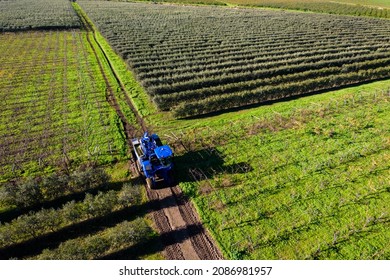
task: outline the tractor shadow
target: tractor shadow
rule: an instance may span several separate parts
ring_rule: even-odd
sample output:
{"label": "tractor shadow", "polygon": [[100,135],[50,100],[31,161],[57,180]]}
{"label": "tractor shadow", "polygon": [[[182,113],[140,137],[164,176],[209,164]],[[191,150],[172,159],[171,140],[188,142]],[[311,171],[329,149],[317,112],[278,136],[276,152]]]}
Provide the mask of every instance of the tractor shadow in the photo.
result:
{"label": "tractor shadow", "polygon": [[253,169],[249,163],[245,162],[241,162],[230,164],[225,164],[225,156],[215,148],[205,148],[197,151],[190,151],[182,155],[175,156],[175,173],[179,182],[195,182],[207,179],[211,179],[217,176],[225,174],[242,174],[253,171]]}

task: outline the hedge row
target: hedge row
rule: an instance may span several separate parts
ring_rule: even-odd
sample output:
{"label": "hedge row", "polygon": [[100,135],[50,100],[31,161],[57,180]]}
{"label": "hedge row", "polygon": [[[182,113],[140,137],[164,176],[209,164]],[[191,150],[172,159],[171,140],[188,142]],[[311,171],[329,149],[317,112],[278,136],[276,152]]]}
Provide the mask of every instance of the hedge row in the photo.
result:
{"label": "hedge row", "polygon": [[40,260],[87,260],[96,259],[117,251],[134,245],[138,243],[143,243],[153,236],[153,232],[143,219],[139,218],[131,222],[126,221],[106,230],[99,234],[86,237],[87,238],[78,238],[61,243],[59,247],[55,249],[46,249],[39,255],[33,258]]}
{"label": "hedge row", "polygon": [[0,247],[5,247],[32,239],[53,232],[55,232],[67,226],[93,218],[102,217],[113,212],[139,203],[140,199],[139,189],[127,183],[120,191],[111,190],[105,193],[101,192],[94,196],[90,194],[86,195],[85,199],[81,202],[70,201],[64,205],[59,209],[43,209],[39,211],[22,215],[8,223],[0,224]]}
{"label": "hedge row", "polygon": [[13,182],[11,181],[6,183],[0,190],[0,205],[8,207],[16,206],[19,207],[27,207],[32,206],[61,197],[68,194],[81,192],[98,187],[107,182],[109,177],[103,169],[89,167],[91,168],[77,170],[70,174],[55,173],[46,177],[28,178],[24,180]]}

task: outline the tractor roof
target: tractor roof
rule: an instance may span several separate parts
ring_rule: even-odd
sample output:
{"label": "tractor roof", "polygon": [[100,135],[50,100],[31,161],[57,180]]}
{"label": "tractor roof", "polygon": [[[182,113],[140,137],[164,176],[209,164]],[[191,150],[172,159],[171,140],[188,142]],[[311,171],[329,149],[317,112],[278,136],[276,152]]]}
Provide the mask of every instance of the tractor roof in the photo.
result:
{"label": "tractor roof", "polygon": [[173,154],[173,153],[169,146],[165,145],[158,147],[154,150],[154,151],[158,159],[166,158],[172,156]]}

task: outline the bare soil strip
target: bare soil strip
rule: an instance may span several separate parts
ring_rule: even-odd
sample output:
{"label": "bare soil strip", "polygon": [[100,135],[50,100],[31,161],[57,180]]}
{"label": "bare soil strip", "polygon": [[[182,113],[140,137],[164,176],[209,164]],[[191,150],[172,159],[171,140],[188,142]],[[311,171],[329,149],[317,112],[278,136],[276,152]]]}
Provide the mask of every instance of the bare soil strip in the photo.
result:
{"label": "bare soil strip", "polygon": [[223,259],[223,257],[210,235],[204,228],[193,206],[189,200],[185,198],[178,186],[151,190],[147,188],[147,192],[149,200],[155,200],[159,202],[159,206],[154,209],[153,215],[158,232],[169,237],[163,241],[165,248],[164,256],[168,259],[203,260],[212,260]]}

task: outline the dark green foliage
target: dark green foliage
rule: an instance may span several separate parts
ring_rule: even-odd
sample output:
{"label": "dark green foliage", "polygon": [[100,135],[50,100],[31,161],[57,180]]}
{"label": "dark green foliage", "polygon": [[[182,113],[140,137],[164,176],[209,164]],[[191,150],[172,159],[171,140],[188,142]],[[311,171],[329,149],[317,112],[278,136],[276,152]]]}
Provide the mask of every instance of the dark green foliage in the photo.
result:
{"label": "dark green foliage", "polygon": [[48,260],[52,260],[59,259],[64,260],[68,259],[77,260],[95,259],[103,256],[108,252],[112,252],[122,248],[123,247],[127,247],[149,239],[152,235],[151,228],[141,219],[137,219],[131,222],[126,221],[114,227],[104,231],[98,235],[89,236],[85,238],[74,239],[63,243],[57,248],[53,250],[44,250],[41,255],[37,256],[37,259]]}
{"label": "dark green foliage", "polygon": [[109,177],[103,169],[93,168],[89,168],[85,170],[78,170],[73,173],[72,174],[69,179],[68,184],[69,188],[74,192],[78,191],[82,191],[88,189],[94,188],[100,185],[101,185],[109,180]]}
{"label": "dark green foliage", "polygon": [[14,183],[7,183],[4,187],[0,189],[1,195],[0,194],[1,199],[0,203],[4,205],[14,205],[18,207],[25,207],[36,204],[42,201],[43,197],[40,186],[36,179],[29,178],[25,181],[18,183],[12,184]]}
{"label": "dark green foliage", "polygon": [[60,195],[59,194],[68,192],[70,189],[68,186],[69,181],[70,177],[65,174],[57,174],[55,173],[43,178],[41,188],[43,195],[47,200],[51,200],[56,198]]}
{"label": "dark green foliage", "polygon": [[129,183],[125,183],[127,184],[124,184],[121,190],[118,195],[118,201],[120,204],[127,205],[130,203],[130,204],[135,205],[139,204],[141,201],[141,192],[140,188],[134,187],[135,186]]}
{"label": "dark green foliage", "polygon": [[103,216],[110,213],[115,206],[117,205],[118,201],[117,193],[114,191],[110,191],[106,193],[99,193],[98,195],[94,196],[90,194],[87,194],[84,201],[85,211],[87,215],[91,217],[98,216]]}
{"label": "dark green foliage", "polygon": [[390,22],[386,20],[366,18],[252,9],[230,9],[214,7],[189,7],[111,2],[79,1],[81,6],[113,47],[127,62],[160,110],[173,111],[176,117],[187,117],[304,94],[389,77],[390,69]]}
{"label": "dark green foliage", "polygon": [[[100,192],[96,195],[87,194],[84,200],[80,202],[71,201],[67,203],[60,209],[43,209],[39,211],[22,215],[9,223],[6,223],[0,226],[0,248],[34,238],[51,232],[55,232],[64,227],[70,225],[89,219],[105,216],[116,210],[135,205],[133,202],[141,198],[128,199],[127,203],[123,200],[119,203],[121,191],[111,190],[105,193]],[[140,196],[139,193],[134,195]]]}
{"label": "dark green foliage", "polygon": [[108,181],[109,177],[107,173],[103,170],[98,168],[89,168],[85,169],[79,169],[68,175],[61,173],[53,174],[43,178],[30,178],[16,182],[7,182],[4,187],[0,188],[0,204],[8,206],[26,207],[35,205],[43,202],[52,200],[71,193],[75,193],[99,187]]}

